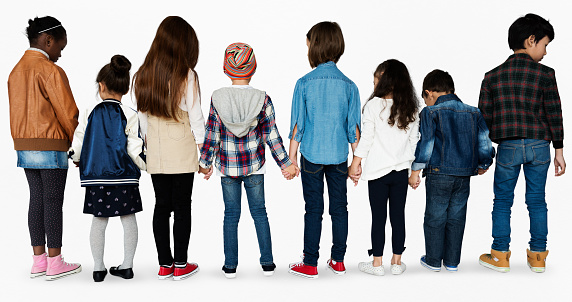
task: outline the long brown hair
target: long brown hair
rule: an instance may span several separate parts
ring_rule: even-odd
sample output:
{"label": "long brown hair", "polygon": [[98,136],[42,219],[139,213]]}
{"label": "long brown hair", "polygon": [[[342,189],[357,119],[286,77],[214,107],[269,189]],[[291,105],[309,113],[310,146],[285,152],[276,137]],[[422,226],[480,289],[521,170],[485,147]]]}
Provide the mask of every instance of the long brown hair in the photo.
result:
{"label": "long brown hair", "polygon": [[402,130],[408,130],[410,123],[416,120],[419,109],[419,102],[409,73],[405,65],[401,62],[395,59],[391,59],[380,63],[373,75],[379,80],[373,92],[368,101],[375,97],[384,98],[391,94],[393,101],[390,111],[390,115],[387,123],[393,127],[397,122],[397,127]]}
{"label": "long brown hair", "polygon": [[143,64],[134,75],[133,84],[133,90],[136,98],[138,111],[147,112],[152,115],[160,117],[177,119],[176,110],[186,92],[187,79],[190,69],[195,77],[197,88],[198,86],[198,77],[194,69],[198,61],[199,49],[199,43],[195,32],[191,25],[179,16],[169,16],[163,20],[159,26],[155,37]]}

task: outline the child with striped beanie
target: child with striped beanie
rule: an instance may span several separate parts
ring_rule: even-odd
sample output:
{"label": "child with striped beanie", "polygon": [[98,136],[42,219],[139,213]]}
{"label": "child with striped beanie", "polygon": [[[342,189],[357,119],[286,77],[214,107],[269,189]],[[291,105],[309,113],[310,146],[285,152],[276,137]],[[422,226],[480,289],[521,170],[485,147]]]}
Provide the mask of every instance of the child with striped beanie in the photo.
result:
{"label": "child with striped beanie", "polygon": [[253,50],[249,45],[242,43],[233,43],[225,50],[224,73],[232,80],[232,86],[219,89],[213,92],[206,129],[206,136],[201,152],[199,172],[205,174],[205,180],[211,177],[213,169],[213,162],[220,176],[225,210],[223,228],[225,263],[222,270],[227,278],[235,278],[238,261],[238,237],[237,230],[241,209],[241,183],[243,182],[247,194],[250,211],[256,229],[261,257],[260,262],[264,275],[271,276],[276,266],[273,261],[270,230],[265,206],[264,187],[265,159],[265,144],[267,144],[277,164],[290,179],[299,174],[299,168],[289,158],[276,125],[274,110],[270,97],[263,91],[253,88],[249,84],[257,65]]}

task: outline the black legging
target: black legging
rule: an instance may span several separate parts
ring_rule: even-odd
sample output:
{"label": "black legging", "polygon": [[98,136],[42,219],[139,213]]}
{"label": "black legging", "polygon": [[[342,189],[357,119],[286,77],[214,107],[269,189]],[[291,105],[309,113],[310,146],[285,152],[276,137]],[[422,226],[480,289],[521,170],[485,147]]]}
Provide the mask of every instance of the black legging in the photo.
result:
{"label": "black legging", "polygon": [[404,213],[408,184],[408,169],[398,171],[393,171],[382,177],[368,182],[369,197],[372,214],[372,226],[371,231],[372,249],[368,251],[370,255],[377,257],[383,256],[383,252],[385,241],[385,226],[387,214],[387,202],[389,198],[390,221],[392,229],[392,244],[393,254],[401,255],[405,249],[404,245],[405,237],[405,224]]}
{"label": "black legging", "polygon": [[68,169],[24,169],[28,181],[30,193],[30,199],[28,215],[28,224],[31,241],[31,246],[45,246],[47,237],[47,248],[61,248],[62,242],[63,215],[62,210],[65,187]]}
{"label": "black legging", "polygon": [[[174,262],[179,263],[186,263],[191,230],[191,200],[194,176],[194,173],[186,173],[182,174],[152,174],[151,176],[155,194],[156,201],[153,218],[153,231],[160,265],[170,265]],[[174,213],[173,233],[174,249],[174,254],[171,253],[170,242],[170,221],[171,212]]]}

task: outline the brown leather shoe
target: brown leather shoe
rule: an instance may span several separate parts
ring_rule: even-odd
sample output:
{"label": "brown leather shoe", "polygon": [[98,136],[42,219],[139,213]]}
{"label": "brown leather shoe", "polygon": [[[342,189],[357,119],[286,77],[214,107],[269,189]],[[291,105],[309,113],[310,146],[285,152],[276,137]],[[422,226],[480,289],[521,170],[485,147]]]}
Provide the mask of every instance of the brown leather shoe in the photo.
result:
{"label": "brown leather shoe", "polygon": [[546,260],[547,254],[548,256],[549,251],[547,250],[543,252],[533,252],[528,249],[527,250],[527,263],[532,272],[541,273],[545,272]]}
{"label": "brown leather shoe", "polygon": [[491,249],[491,254],[482,254],[479,259],[479,263],[483,266],[494,270],[500,272],[509,272],[510,270],[509,260],[511,253],[510,251],[506,252],[502,252]]}

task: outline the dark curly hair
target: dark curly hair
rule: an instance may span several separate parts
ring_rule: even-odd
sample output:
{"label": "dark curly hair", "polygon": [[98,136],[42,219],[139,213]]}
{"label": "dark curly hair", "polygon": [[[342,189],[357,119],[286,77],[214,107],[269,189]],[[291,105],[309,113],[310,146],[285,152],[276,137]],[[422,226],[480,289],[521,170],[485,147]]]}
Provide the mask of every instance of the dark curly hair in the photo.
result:
{"label": "dark curly hair", "polygon": [[393,127],[397,122],[397,127],[402,130],[409,130],[409,124],[416,120],[419,109],[419,102],[408,70],[402,62],[394,59],[390,59],[380,64],[376,69],[373,76],[378,79],[378,83],[374,88],[374,90],[368,101],[375,97],[384,98],[392,94],[393,104],[390,110],[390,115],[387,123]]}

